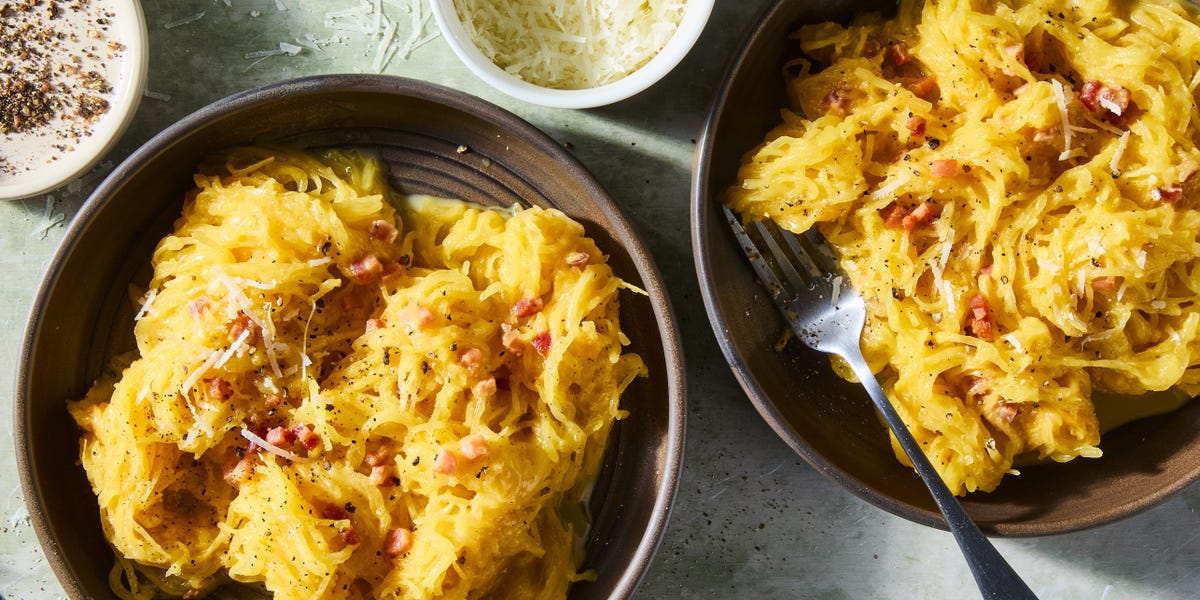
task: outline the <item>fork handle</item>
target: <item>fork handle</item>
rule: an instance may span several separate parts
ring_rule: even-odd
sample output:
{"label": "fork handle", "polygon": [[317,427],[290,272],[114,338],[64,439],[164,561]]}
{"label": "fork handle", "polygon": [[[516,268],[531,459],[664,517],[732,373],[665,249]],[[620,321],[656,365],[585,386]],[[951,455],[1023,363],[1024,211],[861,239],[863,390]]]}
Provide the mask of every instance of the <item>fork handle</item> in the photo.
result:
{"label": "fork handle", "polygon": [[1035,599],[1038,598],[971,519],[936,471],[892,405],[857,347],[855,343],[852,348],[845,348],[841,353],[855,372],[931,493],[968,563],[983,597],[988,600]]}

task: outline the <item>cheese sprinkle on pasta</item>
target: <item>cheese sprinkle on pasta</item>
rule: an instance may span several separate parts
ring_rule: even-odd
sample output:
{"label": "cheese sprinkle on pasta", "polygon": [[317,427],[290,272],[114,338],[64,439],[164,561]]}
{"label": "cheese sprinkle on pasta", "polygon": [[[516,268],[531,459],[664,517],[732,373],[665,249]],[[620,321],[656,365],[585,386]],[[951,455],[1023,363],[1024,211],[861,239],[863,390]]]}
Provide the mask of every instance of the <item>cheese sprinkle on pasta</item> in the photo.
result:
{"label": "cheese sprinkle on pasta", "polygon": [[861,346],[894,404],[952,491],[993,490],[1019,457],[1060,461],[1099,456],[1100,431],[1092,402],[1093,390],[1129,395],[1172,389],[1191,396],[1200,391],[1200,210],[1200,109],[1200,28],[1180,5],[1163,0],[1017,0],[993,2],[901,0],[896,17],[864,16],[850,26],[826,23],[802,27],[794,36],[804,55],[785,66],[790,107],[763,144],[748,154],[724,200],[745,217],[769,217],[795,233],[817,227],[836,249],[854,287],[863,292],[869,311]]}
{"label": "cheese sprinkle on pasta", "polygon": [[619,329],[617,291],[632,288],[615,276],[581,225],[554,209],[489,210],[455,201],[397,196],[388,188],[378,162],[353,152],[316,156],[276,149],[244,148],[201,168],[174,231],[160,242],[153,256],[154,273],[134,327],[138,348],[69,409],[82,430],[81,460],[98,498],[103,528],[119,557],[111,580],[123,598],[202,594],[229,579],[260,584],[277,598],[564,598],[570,582],[589,577],[574,546],[586,529],[586,492],[597,474],[622,391],[646,369]]}

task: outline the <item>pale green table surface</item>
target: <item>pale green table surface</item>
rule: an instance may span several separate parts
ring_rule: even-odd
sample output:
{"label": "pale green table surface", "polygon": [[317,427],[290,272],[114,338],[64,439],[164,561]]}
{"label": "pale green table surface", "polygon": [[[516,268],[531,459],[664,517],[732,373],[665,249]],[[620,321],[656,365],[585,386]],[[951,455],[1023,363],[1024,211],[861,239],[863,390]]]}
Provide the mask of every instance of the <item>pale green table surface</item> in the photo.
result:
{"label": "pale green table surface", "polygon": [[[637,598],[978,598],[973,582],[950,535],[897,518],[856,498],[803,463],[763,422],[734,380],[718,348],[701,301],[689,238],[688,197],[693,151],[712,94],[729,55],[766,2],[719,0],[706,33],[680,68],[641,96],[606,108],[583,111],[544,109],[501,96],[463,68],[429,19],[419,39],[434,36],[405,58],[395,56],[382,72],[432,81],[475,94],[517,113],[569,147],[598,178],[644,236],[668,284],[684,338],[689,382],[689,428],[683,477],[667,534],[639,591]],[[0,397],[0,599],[38,599],[64,596],[32,532],[19,484],[12,441],[12,402],[17,355],[31,301],[44,268],[81,203],[112,167],[162,128],[213,100],[259,85],[304,75],[344,72],[374,72],[375,46],[363,36],[349,34],[322,49],[258,59],[246,55],[337,35],[327,24],[326,12],[360,7],[360,0],[143,0],[151,44],[148,90],[131,129],[101,165],[76,182],[50,194],[0,205]],[[1143,514],[1088,531],[1046,538],[996,540],[996,545],[1042,598],[1106,600],[1200,598],[1200,485],[1194,485]],[[401,37],[412,32],[407,0],[387,0],[383,5]],[[46,229],[44,223],[61,212],[63,222]]]}

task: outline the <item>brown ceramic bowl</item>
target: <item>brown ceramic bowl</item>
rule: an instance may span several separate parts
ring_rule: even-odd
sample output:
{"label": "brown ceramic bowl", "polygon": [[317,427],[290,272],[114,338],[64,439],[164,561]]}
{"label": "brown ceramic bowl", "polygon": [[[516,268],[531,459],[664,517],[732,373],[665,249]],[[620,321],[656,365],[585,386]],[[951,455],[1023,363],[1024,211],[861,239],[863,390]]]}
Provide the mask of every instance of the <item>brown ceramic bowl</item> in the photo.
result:
{"label": "brown ceramic bowl", "polygon": [[[593,177],[564,148],[522,119],[474,97],[430,84],[386,76],[327,76],[292,81],[236,95],[196,112],[156,136],[121,164],[82,207],[50,265],[34,304],[20,357],[14,410],[18,464],[32,522],[50,563],[71,599],[114,598],[107,581],[114,557],[101,531],[95,499],[78,461],[77,430],[66,410],[66,400],[81,398],[114,350],[130,346],[133,314],[128,297],[128,284],[148,282],[150,251],[177,218],[194,169],[207,154],[233,145],[270,142],[308,147],[356,147],[374,151],[384,160],[398,191],[458,198],[490,206],[535,205],[556,207],[583,223],[618,275],[649,292],[647,297],[629,293],[622,297],[622,322],[635,350],[648,362],[650,377],[633,383],[622,400],[632,416],[616,425],[593,498],[593,522],[587,541],[587,566],[599,572],[597,581],[575,584],[570,591],[571,600],[630,597],[658,546],[676,489],[682,458],[685,404],[680,340],[660,276],[640,240]],[[255,596],[246,586],[228,585],[215,592],[216,599]]]}
{"label": "brown ceramic bowl", "polygon": [[[699,140],[692,190],[693,248],[706,309],[726,358],[750,400],[779,436],[812,466],[873,505],[918,523],[945,528],[944,522],[915,472],[897,463],[885,431],[863,389],[834,375],[825,356],[793,343],[780,353],[772,347],[787,326],[754,275],[719,213],[719,193],[733,182],[742,154],[755,147],[778,121],[785,99],[781,68],[792,49],[786,37],[802,23],[846,19],[854,10],[889,9],[889,3],[820,3],[780,0],[768,7],[731,62]],[[969,514],[989,533],[1005,536],[1034,536],[1074,531],[1126,517],[1158,503],[1200,477],[1200,401],[1194,400],[1173,413],[1136,421],[1109,432],[1102,439],[1103,458],[1022,468],[1021,476],[1007,477],[993,493],[973,493],[961,499]]]}

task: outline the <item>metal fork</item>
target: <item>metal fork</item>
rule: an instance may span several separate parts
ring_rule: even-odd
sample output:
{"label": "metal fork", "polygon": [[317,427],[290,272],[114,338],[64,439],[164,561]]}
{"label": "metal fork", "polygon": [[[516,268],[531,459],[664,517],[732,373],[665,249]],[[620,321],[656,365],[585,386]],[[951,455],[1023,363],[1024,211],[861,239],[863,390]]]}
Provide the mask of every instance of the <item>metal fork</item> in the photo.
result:
{"label": "metal fork", "polygon": [[942,480],[889,401],[861,353],[860,339],[865,320],[865,306],[862,296],[850,286],[826,241],[814,230],[798,237],[769,221],[751,220],[745,223],[727,207],[722,208],[740,246],[798,338],[810,348],[843,357],[860,380],[932,495],[967,561],[983,597],[990,600],[1037,599],[1035,595],[976,525]]}

